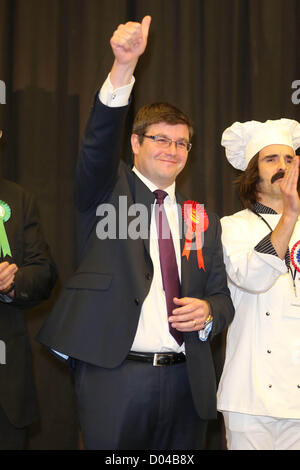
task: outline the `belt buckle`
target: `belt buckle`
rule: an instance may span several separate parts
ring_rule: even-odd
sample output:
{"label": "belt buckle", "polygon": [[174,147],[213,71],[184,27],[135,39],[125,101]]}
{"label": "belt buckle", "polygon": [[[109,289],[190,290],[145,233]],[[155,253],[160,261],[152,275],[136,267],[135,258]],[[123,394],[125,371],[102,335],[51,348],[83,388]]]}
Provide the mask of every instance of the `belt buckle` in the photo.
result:
{"label": "belt buckle", "polygon": [[153,362],[153,366],[162,366],[165,364],[159,364],[158,361],[160,358],[160,357],[164,357],[164,354],[156,353],[154,353]]}

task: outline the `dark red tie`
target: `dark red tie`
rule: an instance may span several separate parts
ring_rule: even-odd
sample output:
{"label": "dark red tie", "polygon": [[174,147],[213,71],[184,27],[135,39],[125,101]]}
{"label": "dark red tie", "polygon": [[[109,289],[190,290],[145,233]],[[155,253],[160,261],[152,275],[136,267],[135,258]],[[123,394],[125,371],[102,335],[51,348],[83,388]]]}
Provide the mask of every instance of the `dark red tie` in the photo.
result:
{"label": "dark red tie", "polygon": [[[163,286],[165,293],[168,316],[172,315],[172,311],[176,306],[173,301],[174,297],[180,298],[181,294],[181,289],[176,258],[172,236],[164,207],[164,199],[168,194],[162,190],[154,191],[157,201],[155,208],[156,224],[157,229],[160,258],[161,271],[162,275]],[[180,346],[183,342],[183,337],[182,333],[172,327],[169,322],[169,331]]]}

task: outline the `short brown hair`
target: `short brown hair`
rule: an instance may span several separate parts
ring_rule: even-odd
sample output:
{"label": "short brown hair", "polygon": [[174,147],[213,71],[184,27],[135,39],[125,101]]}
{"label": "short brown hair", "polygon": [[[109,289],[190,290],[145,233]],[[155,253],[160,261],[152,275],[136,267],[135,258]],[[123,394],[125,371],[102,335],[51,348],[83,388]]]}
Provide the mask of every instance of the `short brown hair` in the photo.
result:
{"label": "short brown hair", "polygon": [[132,132],[133,134],[137,134],[140,138],[141,143],[143,139],[143,134],[146,133],[149,126],[162,122],[171,125],[183,124],[187,126],[189,131],[189,138],[191,139],[193,132],[193,127],[192,122],[188,116],[183,112],[174,106],[168,103],[163,103],[159,102],[145,105],[139,110],[134,120]]}

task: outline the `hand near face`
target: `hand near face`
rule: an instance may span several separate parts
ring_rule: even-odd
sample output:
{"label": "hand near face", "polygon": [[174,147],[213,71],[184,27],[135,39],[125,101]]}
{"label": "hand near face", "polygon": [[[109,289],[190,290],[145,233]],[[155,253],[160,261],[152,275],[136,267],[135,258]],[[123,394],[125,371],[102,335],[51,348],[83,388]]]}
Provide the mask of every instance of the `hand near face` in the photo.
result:
{"label": "hand near face", "polygon": [[297,188],[299,173],[299,157],[295,156],[285,170],[284,176],[280,183],[280,194],[282,201],[282,215],[277,225],[273,231],[270,239],[273,246],[274,247],[279,258],[284,259],[289,245],[292,234],[300,212],[300,201]]}
{"label": "hand near face", "polygon": [[300,202],[299,195],[297,189],[298,180],[299,176],[299,156],[296,155],[290,164],[286,169],[284,177],[281,182],[280,187],[281,192],[282,196],[283,206],[283,212],[287,215],[298,217],[300,210]]}

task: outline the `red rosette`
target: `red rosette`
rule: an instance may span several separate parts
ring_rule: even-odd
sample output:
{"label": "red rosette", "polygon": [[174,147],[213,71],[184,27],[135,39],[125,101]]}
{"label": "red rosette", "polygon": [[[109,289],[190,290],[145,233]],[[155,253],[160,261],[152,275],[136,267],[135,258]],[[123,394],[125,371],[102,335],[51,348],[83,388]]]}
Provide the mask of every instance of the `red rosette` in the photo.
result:
{"label": "red rosette", "polygon": [[181,256],[186,256],[187,260],[189,259],[191,248],[192,241],[195,233],[195,237],[197,252],[197,256],[199,269],[203,269],[205,272],[205,269],[202,252],[202,233],[207,230],[209,224],[209,220],[206,212],[204,209],[203,205],[195,201],[185,201],[182,207],[182,212],[184,220],[187,226],[187,231],[186,235],[184,248]]}
{"label": "red rosette", "polygon": [[291,250],[291,254],[290,259],[291,257],[291,262],[293,266],[297,272],[300,272],[300,240],[293,245],[293,246]]}

